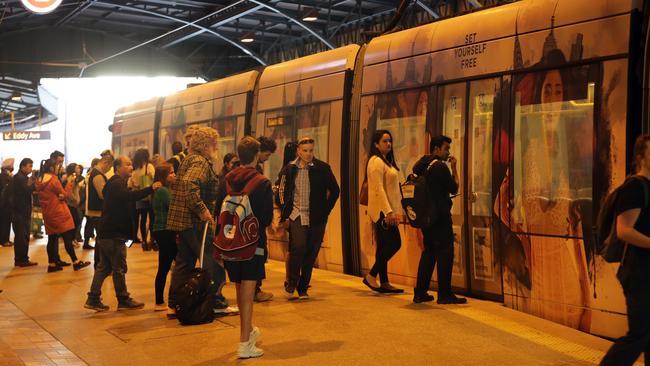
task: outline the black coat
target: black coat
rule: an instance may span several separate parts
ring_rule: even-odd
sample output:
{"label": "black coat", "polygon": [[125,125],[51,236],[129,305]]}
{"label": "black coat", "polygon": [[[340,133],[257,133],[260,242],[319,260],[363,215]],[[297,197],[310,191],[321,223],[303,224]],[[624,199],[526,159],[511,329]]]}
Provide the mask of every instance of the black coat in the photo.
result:
{"label": "black coat", "polygon": [[133,209],[133,203],[150,195],[154,192],[151,186],[140,190],[130,191],[127,187],[127,179],[121,177],[115,174],[106,184],[103,190],[104,197],[102,213],[100,224],[98,230],[98,239],[123,239],[121,240],[133,239],[132,215]]}
{"label": "black coat", "polygon": [[[309,167],[310,192],[309,203],[310,210],[309,219],[311,225],[317,225],[326,223],[329,215],[339,197],[340,191],[338,184],[329,164],[314,158],[313,165]],[[288,164],[279,172],[279,192],[281,216],[280,221],[282,222],[288,219],[293,209],[293,202],[295,185],[295,181],[297,174],[297,166],[293,164]]]}

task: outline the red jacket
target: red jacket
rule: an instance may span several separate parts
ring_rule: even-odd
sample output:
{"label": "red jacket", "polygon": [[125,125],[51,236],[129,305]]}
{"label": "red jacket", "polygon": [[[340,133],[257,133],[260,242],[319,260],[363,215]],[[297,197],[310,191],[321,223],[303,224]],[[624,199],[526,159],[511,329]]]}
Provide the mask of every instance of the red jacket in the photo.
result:
{"label": "red jacket", "polygon": [[[73,219],[66,203],[65,198],[70,196],[73,186],[73,180],[70,180],[64,190],[62,184],[56,176],[52,176],[50,180],[46,182],[40,180],[36,182],[36,188],[42,210],[45,228],[48,235],[55,234],[62,234],[75,228]],[[58,198],[59,193],[65,196],[62,200]]]}

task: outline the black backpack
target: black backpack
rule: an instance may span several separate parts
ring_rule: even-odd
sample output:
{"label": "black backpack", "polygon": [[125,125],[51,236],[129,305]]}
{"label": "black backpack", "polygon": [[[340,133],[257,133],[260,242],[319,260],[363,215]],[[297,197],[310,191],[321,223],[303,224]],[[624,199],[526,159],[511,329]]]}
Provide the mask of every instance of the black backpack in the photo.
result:
{"label": "black backpack", "polygon": [[420,175],[414,173],[409,175],[404,183],[400,184],[401,199],[401,203],[409,222],[412,227],[421,229],[429,227],[437,218],[437,208],[434,200],[429,191],[426,177],[429,170],[434,164],[440,160],[434,158],[428,165],[424,173]]}
{"label": "black backpack", "polygon": [[193,269],[189,278],[183,286],[176,291],[176,303],[175,308],[177,317],[181,324],[186,325],[193,325],[211,323],[214,319],[213,307],[214,303],[214,283],[210,277],[210,273],[202,269],[206,236],[208,225],[206,222],[203,237],[200,258],[200,266]]}
{"label": "black backpack", "polygon": [[[597,225],[594,229],[596,240],[596,251],[603,257],[606,262],[612,263],[621,262],[625,251],[626,243],[618,238],[616,234],[616,205],[621,189],[625,184],[618,187],[608,194],[603,203],[598,214]],[[626,183],[631,179],[641,179],[644,189],[644,197],[645,207],[647,207],[650,199],[650,189],[645,179],[639,176],[631,176],[626,179]]]}

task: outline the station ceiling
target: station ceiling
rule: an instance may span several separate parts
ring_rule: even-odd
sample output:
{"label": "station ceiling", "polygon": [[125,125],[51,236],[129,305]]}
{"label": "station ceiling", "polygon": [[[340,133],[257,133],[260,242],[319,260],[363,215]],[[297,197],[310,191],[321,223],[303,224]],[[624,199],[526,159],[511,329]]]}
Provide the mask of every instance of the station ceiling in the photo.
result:
{"label": "station ceiling", "polygon": [[[210,80],[265,65],[280,62],[352,43],[364,43],[371,33],[380,34],[396,16],[396,10],[403,6],[398,27],[407,28],[430,22],[438,18],[452,16],[509,1],[499,0],[298,0],[294,1],[272,0],[145,0],[129,1],[107,0],[64,0],[56,10],[47,14],[35,14],[25,9],[20,0],[4,0],[0,5],[0,76],[28,81],[35,87],[41,78],[119,75],[154,75],[197,76]],[[8,111],[0,103],[0,113]],[[0,114],[0,131],[3,122]]]}

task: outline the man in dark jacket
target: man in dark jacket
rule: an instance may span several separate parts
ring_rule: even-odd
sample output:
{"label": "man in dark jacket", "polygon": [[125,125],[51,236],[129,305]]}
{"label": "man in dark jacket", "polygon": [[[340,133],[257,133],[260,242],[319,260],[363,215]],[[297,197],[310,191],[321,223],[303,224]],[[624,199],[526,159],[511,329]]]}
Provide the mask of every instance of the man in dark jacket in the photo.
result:
{"label": "man in dark jacket", "polygon": [[118,301],[118,310],[127,310],[144,308],[144,304],[133,300],[127,290],[125,279],[125,275],[127,271],[126,254],[126,242],[133,240],[132,219],[132,206],[134,202],[150,195],[161,186],[161,182],[156,182],[151,186],[140,190],[130,191],[127,186],[127,182],[133,171],[132,161],[127,157],[123,156],[114,161],[114,174],[106,184],[103,190],[104,201],[101,219],[99,225],[95,252],[98,260],[85,308],[100,311],[108,311],[109,307],[101,302],[101,289],[103,282],[112,272],[115,290]]}
{"label": "man in dark jacket", "polygon": [[12,194],[9,186],[12,179],[12,174],[14,167],[14,158],[7,158],[2,161],[2,166],[0,174],[0,246],[11,246],[10,238],[11,224],[11,203],[10,197]]}
{"label": "man in dark jacket", "polygon": [[[418,175],[425,174],[430,195],[436,208],[437,218],[428,228],[422,228],[424,247],[419,263],[416,287],[415,288],[413,302],[418,303],[429,301],[433,301],[433,297],[427,293],[436,261],[438,262],[438,304],[461,304],[466,303],[467,299],[454,296],[451,285],[454,250],[454,237],[452,225],[451,209],[452,205],[451,195],[456,194],[459,188],[456,159],[450,155],[450,145],[453,140],[443,135],[432,138],[430,145],[430,155],[424,156],[414,165],[413,172]],[[451,173],[445,162],[449,162],[451,166]]]}
{"label": "man in dark jacket", "polygon": [[280,185],[279,189],[281,214],[280,223],[290,231],[290,236],[287,281],[285,285],[285,290],[291,299],[296,289],[300,299],[308,299],[307,290],[310,282],[313,266],[318,256],[324,235],[328,217],[339,196],[340,190],[330,166],[326,163],[314,158],[314,140],[310,138],[303,138],[298,143],[298,158],[283,168],[279,175]]}
{"label": "man in dark jacket", "polygon": [[32,194],[35,188],[34,184],[27,175],[32,174],[33,161],[27,157],[21,161],[19,168],[19,172],[13,177],[12,191],[12,219],[15,236],[14,243],[15,266],[21,267],[25,267],[37,265],[37,263],[29,261],[28,250],[31,226],[32,202]]}

